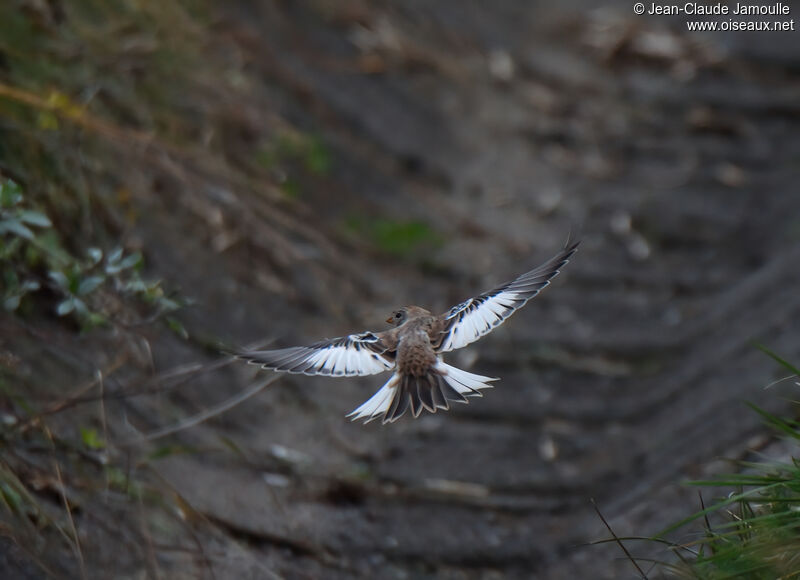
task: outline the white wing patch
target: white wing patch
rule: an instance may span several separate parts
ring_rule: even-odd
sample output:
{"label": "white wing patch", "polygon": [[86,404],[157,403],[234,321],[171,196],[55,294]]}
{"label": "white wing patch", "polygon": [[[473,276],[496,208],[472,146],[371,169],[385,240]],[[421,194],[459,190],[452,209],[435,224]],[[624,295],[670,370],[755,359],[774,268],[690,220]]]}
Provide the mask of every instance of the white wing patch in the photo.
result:
{"label": "white wing patch", "polygon": [[493,290],[465,301],[449,310],[443,317],[448,323],[441,344],[437,349],[438,352],[446,352],[463,347],[477,340],[494,329],[548,285],[578,248],[576,243],[565,248],[557,255],[544,264]]}
{"label": "white wing patch", "polygon": [[441,352],[446,352],[463,347],[475,341],[489,332],[499,325],[527,300],[519,298],[518,294],[514,292],[502,292],[492,297],[482,297],[471,299],[452,309],[446,318],[454,321],[439,350]]}
{"label": "white wing patch", "polygon": [[377,335],[368,332],[319,342],[308,346],[296,347],[274,350],[244,352],[236,354],[241,358],[267,369],[295,374],[335,376],[349,376],[377,374],[394,368],[395,364],[393,360],[382,355],[387,351]]}

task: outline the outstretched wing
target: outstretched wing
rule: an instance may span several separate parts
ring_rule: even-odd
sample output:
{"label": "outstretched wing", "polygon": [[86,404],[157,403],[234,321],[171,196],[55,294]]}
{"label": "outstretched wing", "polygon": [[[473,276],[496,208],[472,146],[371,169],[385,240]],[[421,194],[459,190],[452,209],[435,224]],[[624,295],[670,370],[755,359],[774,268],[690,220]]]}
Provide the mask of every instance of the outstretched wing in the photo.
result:
{"label": "outstretched wing", "polygon": [[558,254],[537,268],[522,275],[515,279],[479,296],[469,299],[454,307],[440,317],[442,328],[442,337],[436,352],[446,352],[464,347],[490,332],[549,284],[551,279],[557,275],[577,249],[579,242],[567,246]]}
{"label": "outstretched wing", "polygon": [[238,357],[268,369],[296,374],[336,376],[348,376],[377,374],[395,368],[394,353],[391,337],[386,333],[376,333],[366,332],[318,342],[311,345],[274,350],[254,351],[235,353]]}

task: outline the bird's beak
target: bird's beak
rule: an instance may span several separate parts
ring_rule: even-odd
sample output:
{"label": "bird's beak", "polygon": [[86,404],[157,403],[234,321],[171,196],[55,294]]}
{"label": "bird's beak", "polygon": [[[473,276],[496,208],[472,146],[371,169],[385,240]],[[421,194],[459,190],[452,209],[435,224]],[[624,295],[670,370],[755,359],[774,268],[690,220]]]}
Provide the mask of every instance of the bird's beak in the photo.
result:
{"label": "bird's beak", "polygon": [[391,324],[392,323],[394,322],[394,318],[391,316],[386,319],[386,322]]}

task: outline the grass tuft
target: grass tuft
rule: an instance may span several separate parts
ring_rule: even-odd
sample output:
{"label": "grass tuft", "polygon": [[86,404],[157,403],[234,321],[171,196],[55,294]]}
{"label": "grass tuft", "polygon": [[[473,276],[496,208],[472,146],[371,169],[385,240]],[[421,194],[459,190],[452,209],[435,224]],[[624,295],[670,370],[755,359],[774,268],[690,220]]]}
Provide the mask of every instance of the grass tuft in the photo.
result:
{"label": "grass tuft", "polygon": [[[702,535],[695,540],[678,545],[672,544],[673,550],[681,557],[678,563],[660,563],[664,569],[677,577],[710,580],[733,578],[745,578],[757,580],[770,580],[800,577],[800,460],[792,456],[785,461],[738,462],[741,472],[723,475],[707,480],[691,481],[688,485],[730,491],[712,504],[667,528],[649,540],[664,543],[666,535],[699,520],[703,522]],[[780,418],[754,405],[748,405],[761,416],[764,422],[781,436],[792,441],[800,441],[800,422]],[[796,374],[798,369],[764,347],[758,347],[783,366]]]}

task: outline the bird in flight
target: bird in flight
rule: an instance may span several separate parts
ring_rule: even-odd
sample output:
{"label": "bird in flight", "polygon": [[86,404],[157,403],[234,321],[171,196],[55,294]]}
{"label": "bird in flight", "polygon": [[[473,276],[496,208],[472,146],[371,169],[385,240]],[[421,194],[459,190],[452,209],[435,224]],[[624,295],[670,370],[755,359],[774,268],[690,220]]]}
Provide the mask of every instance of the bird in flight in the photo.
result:
{"label": "bird in flight", "polygon": [[513,280],[455,306],[438,316],[418,306],[407,306],[394,311],[387,321],[393,328],[379,332],[365,332],[321,341],[310,345],[282,349],[238,352],[236,356],[265,369],[296,374],[340,377],[378,374],[387,371],[394,371],[390,379],[368,400],[348,415],[353,420],[363,419],[367,423],[381,417],[384,424],[396,421],[410,409],[415,419],[425,410],[435,414],[438,409],[449,410],[451,402],[468,403],[468,397],[482,396],[480,389],[491,388],[490,382],[498,379],[473,374],[446,364],[441,354],[466,346],[492,331],[550,283],[577,250],[579,242],[567,244],[559,253],[545,263]]}

